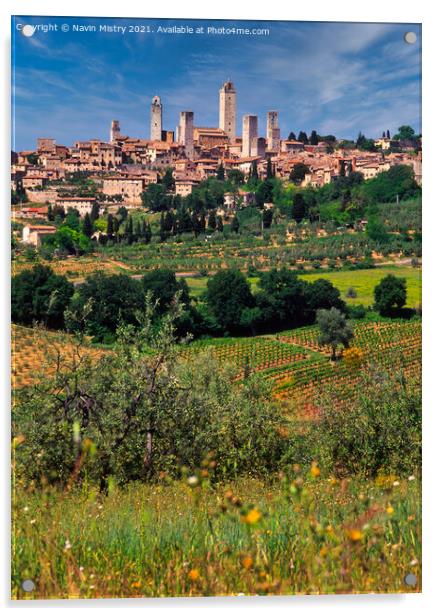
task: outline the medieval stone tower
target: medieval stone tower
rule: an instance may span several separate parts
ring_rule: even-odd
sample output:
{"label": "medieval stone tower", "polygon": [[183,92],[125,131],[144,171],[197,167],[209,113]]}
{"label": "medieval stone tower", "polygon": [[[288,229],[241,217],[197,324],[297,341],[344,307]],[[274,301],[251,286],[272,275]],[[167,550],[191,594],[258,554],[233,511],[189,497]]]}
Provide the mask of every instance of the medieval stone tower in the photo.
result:
{"label": "medieval stone tower", "polygon": [[111,124],[110,135],[110,143],[114,143],[120,136],[120,128],[119,121],[117,120],[112,120]]}
{"label": "medieval stone tower", "polygon": [[180,113],[180,119],[178,129],[178,141],[185,146],[185,154],[188,159],[194,159],[194,113],[191,111],[184,111]]}
{"label": "medieval stone tower", "polygon": [[267,128],[266,132],[267,144],[268,150],[278,152],[280,147],[280,131],[278,121],[278,111],[268,111],[267,116]]}
{"label": "medieval stone tower", "polygon": [[150,135],[150,139],[154,141],[160,141],[162,137],[162,107],[161,100],[159,96],[154,96],[152,100],[151,107],[151,114]]}
{"label": "medieval stone tower", "polygon": [[244,115],[243,118],[242,141],[242,157],[257,156],[258,146],[258,116],[254,115]]}
{"label": "medieval stone tower", "polygon": [[219,128],[225,131],[231,142],[235,141],[236,135],[236,92],[233,83],[229,80],[219,89]]}

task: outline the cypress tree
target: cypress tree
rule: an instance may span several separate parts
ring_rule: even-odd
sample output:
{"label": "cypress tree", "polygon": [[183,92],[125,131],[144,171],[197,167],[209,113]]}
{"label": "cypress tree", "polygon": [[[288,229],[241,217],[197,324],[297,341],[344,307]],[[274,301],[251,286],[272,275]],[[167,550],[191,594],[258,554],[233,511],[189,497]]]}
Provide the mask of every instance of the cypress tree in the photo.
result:
{"label": "cypress tree", "polygon": [[252,163],[251,168],[250,175],[249,179],[256,180],[260,179],[259,178],[257,162],[255,159]]}
{"label": "cypress tree", "polygon": [[114,232],[114,219],[112,215],[113,214],[108,214],[107,221],[107,235],[109,236],[113,236]]}
{"label": "cypress tree", "polygon": [[100,208],[98,202],[95,201],[93,204],[92,209],[90,214],[91,222],[94,223],[99,217],[99,212]]}
{"label": "cypress tree", "polygon": [[163,241],[165,240],[167,236],[164,225],[164,214],[162,210],[160,221],[160,229],[159,233],[160,237],[160,240]]}
{"label": "cypress tree", "polygon": [[146,244],[150,243],[152,235],[151,227],[149,221],[146,225],[146,227],[144,235],[144,240]]}
{"label": "cypress tree", "polygon": [[224,181],[225,179],[225,171],[222,162],[220,162],[220,164],[218,168],[217,169],[217,180]]}
{"label": "cypress tree", "polygon": [[215,231],[216,227],[216,218],[214,210],[211,210],[208,217],[208,229]]}
{"label": "cypress tree", "polygon": [[82,232],[89,238],[92,236],[93,232],[93,224],[91,220],[91,218],[88,212],[85,215],[82,226]]}
{"label": "cypress tree", "polygon": [[267,180],[271,179],[273,176],[273,170],[272,166],[271,159],[269,156],[266,160],[267,160],[266,177]]}

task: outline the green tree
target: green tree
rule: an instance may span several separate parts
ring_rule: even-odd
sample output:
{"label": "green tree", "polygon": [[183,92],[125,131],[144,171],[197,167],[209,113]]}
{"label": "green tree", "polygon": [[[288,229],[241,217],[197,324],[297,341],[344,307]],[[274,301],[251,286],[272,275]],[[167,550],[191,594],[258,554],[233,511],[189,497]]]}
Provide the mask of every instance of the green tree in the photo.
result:
{"label": "green tree", "polygon": [[79,231],[81,225],[80,220],[80,216],[77,210],[70,208],[64,221],[64,224],[70,228],[76,231]]}
{"label": "green tree", "polygon": [[114,219],[112,214],[108,214],[107,219],[107,227],[106,232],[109,237],[113,236],[114,232]]}
{"label": "green tree", "polygon": [[90,217],[89,213],[86,213],[82,224],[82,231],[86,237],[90,238],[93,234],[93,224]]}
{"label": "green tree", "polygon": [[394,140],[403,141],[410,141],[414,139],[415,137],[415,132],[413,128],[411,126],[407,125],[403,125],[398,128],[398,132],[393,138]]}
{"label": "green tree", "polygon": [[37,322],[53,328],[62,328],[64,324],[64,313],[73,295],[74,287],[64,276],[56,275],[51,268],[38,264],[29,270],[25,270],[11,279],[11,317],[13,322],[28,325]]}
{"label": "green tree", "polygon": [[293,182],[297,185],[301,184],[301,182],[305,179],[305,175],[310,172],[310,168],[304,163],[300,162],[295,164],[294,165],[289,175],[289,180]]}
{"label": "green tree", "polygon": [[150,243],[152,234],[151,229],[151,227],[149,221],[148,224],[144,218],[142,221],[141,233],[141,237],[142,241],[146,244]]}
{"label": "green tree", "polygon": [[274,176],[272,162],[270,156],[266,159],[267,164],[266,167],[266,180],[270,180]]}
{"label": "green tree", "polygon": [[163,186],[164,186],[167,191],[173,191],[175,187],[175,180],[173,174],[173,169],[169,167],[168,167],[165,172],[164,176],[163,176],[161,181]]}
{"label": "green tree", "polygon": [[252,185],[256,185],[258,183],[259,177],[257,161],[253,160],[252,162],[250,171],[249,176],[249,180]]}
{"label": "green tree", "polygon": [[234,216],[231,223],[231,231],[235,233],[238,233],[240,228],[240,224],[237,215],[234,215]]}
{"label": "green tree", "polygon": [[292,210],[292,217],[298,224],[302,221],[306,215],[306,204],[303,196],[300,192],[296,192],[293,197]]}
{"label": "green tree", "polygon": [[302,131],[300,131],[298,137],[298,141],[302,141],[306,146],[309,142],[308,137],[306,132]]}
{"label": "green tree", "polygon": [[99,272],[87,277],[84,283],[79,286],[72,303],[72,314],[77,315],[82,314],[88,304],[93,307],[87,319],[86,332],[91,335],[98,341],[112,342],[119,323],[135,324],[137,311],[143,311],[145,296],[141,282],[124,274],[108,275]]}
{"label": "green tree", "polygon": [[222,163],[221,161],[219,167],[218,165],[216,176],[217,180],[222,181],[222,183],[225,179],[225,171]]}
{"label": "green tree", "polygon": [[374,241],[383,244],[388,242],[389,236],[382,222],[381,223],[375,215],[370,215],[366,227],[366,233],[369,238]]}
{"label": "green tree", "polygon": [[149,292],[157,313],[161,315],[170,310],[177,294],[179,294],[179,300],[184,308],[188,308],[190,303],[189,288],[185,278],[177,279],[174,271],[164,268],[149,271],[142,279],[142,285],[145,293]]}
{"label": "green tree", "polygon": [[288,141],[297,141],[296,136],[294,132],[290,132],[288,136]]}
{"label": "green tree", "polygon": [[375,308],[383,316],[391,316],[397,311],[403,308],[406,302],[407,296],[406,283],[406,279],[397,277],[391,274],[389,274],[381,280],[374,290]]}
{"label": "green tree", "polygon": [[128,244],[132,244],[133,242],[134,237],[133,228],[133,221],[132,216],[129,216],[126,221],[124,229],[124,236]]}
{"label": "green tree", "polygon": [[208,219],[208,230],[211,231],[215,231],[217,225],[217,221],[215,212],[216,211],[212,210],[209,212]]}
{"label": "green tree", "polygon": [[230,169],[227,173],[228,181],[233,185],[231,186],[237,187],[245,183],[245,177],[243,172],[238,169]]}
{"label": "green tree", "polygon": [[34,152],[30,154],[29,153],[26,158],[30,165],[38,165],[39,163],[39,158],[38,153]]}
{"label": "green tree", "polygon": [[170,204],[171,200],[170,196],[167,193],[167,188],[163,183],[159,184],[150,183],[147,187],[145,191],[141,193],[142,206],[153,212],[158,212],[167,210]]}
{"label": "green tree", "polygon": [[347,314],[347,306],[340,296],[340,292],[329,280],[323,279],[318,279],[311,283],[309,282],[305,288],[305,294],[307,309],[311,316],[311,320],[314,320],[316,313],[319,309],[327,309],[336,308],[342,313]]}
{"label": "green tree", "polygon": [[255,196],[256,203],[259,208],[263,208],[264,204],[273,202],[273,194],[274,188],[273,179],[267,180],[267,179],[260,183],[256,191]]}
{"label": "green tree", "polygon": [[331,346],[332,352],[331,360],[336,360],[336,354],[338,347],[342,346],[347,349],[350,342],[354,335],[351,324],[347,320],[345,315],[339,310],[333,307],[328,310],[324,309],[317,310],[316,320],[320,333],[318,339],[319,345],[327,345]]}
{"label": "green tree", "polygon": [[312,130],[310,137],[310,144],[313,145],[318,145],[319,139],[318,135],[316,130]]}
{"label": "green tree", "polygon": [[99,202],[95,201],[92,206],[92,209],[90,215],[91,220],[93,224],[94,224],[97,219],[98,221],[100,210]]}
{"label": "green tree", "polygon": [[295,273],[284,268],[279,270],[273,269],[261,275],[259,283],[260,290],[256,296],[256,305],[260,308],[265,329],[274,330],[278,330],[284,327],[291,327],[305,323],[306,315],[305,284]]}
{"label": "green tree", "polygon": [[249,284],[245,276],[238,270],[228,269],[230,270],[221,270],[208,280],[207,286],[206,297],[207,303],[215,318],[222,328],[226,331],[235,332],[240,330],[240,323],[243,310],[254,305],[254,298],[252,295]]}
{"label": "green tree", "polygon": [[267,229],[271,227],[272,222],[273,218],[273,210],[268,208],[267,208],[263,210],[262,217],[262,224],[263,228]]}

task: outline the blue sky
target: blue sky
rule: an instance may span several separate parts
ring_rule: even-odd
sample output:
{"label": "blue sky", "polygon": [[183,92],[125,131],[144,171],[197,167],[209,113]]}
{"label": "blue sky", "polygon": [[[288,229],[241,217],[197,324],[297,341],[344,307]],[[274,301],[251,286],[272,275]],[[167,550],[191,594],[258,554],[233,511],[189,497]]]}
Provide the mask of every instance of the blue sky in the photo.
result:
{"label": "blue sky", "polygon": [[[164,108],[164,128],[174,130],[181,110],[194,110],[196,126],[218,126],[218,89],[230,77],[237,89],[238,134],[241,134],[241,115],[250,113],[259,115],[259,135],[265,135],[265,118],[267,110],[278,110],[282,136],[302,130],[353,138],[362,130],[367,136],[378,137],[384,129],[395,133],[400,125],[409,124],[420,132],[421,29],[419,25],[292,22],[246,22],[240,21],[41,17],[14,17],[12,21],[12,39],[13,149],[34,149],[37,137],[54,137],[59,144],[72,145],[74,141],[95,138],[107,140],[111,119],[120,120],[122,134],[149,139],[149,106],[153,95],[160,95]],[[159,34],[155,28],[173,25],[268,28],[269,36]],[[72,32],[72,25],[149,25],[155,33],[126,33]],[[58,24],[58,32],[36,31],[32,37],[25,37],[16,29],[17,24]],[[410,30],[418,34],[418,41],[412,45],[403,42],[404,33]],[[69,24],[70,32],[60,32],[61,24]]]}

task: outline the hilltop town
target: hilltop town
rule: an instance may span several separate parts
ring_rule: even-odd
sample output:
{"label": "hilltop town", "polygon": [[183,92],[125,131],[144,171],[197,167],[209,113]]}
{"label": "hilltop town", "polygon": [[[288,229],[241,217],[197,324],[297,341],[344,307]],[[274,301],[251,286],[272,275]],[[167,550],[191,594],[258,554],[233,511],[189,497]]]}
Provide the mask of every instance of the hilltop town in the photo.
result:
{"label": "hilltop town", "polygon": [[[336,138],[332,135],[320,136],[315,130],[308,136],[303,132],[281,136],[278,111],[268,110],[264,128],[265,136],[261,136],[261,123],[257,115],[243,115],[241,137],[237,130],[237,91],[229,79],[219,90],[219,121],[217,127],[199,127],[194,111],[181,111],[176,131],[165,128],[163,124],[163,104],[159,96],[154,96],[150,108],[149,139],[123,135],[119,120],[112,120],[108,143],[97,139],[75,142],[73,146],[62,145],[49,138],[38,138],[35,150],[12,152],[11,189],[15,195],[27,195],[18,202],[31,202],[31,207],[16,208],[15,218],[46,218],[47,206],[77,210],[81,216],[91,212],[95,201],[99,202],[100,211],[116,203],[134,209],[142,204],[142,195],[150,184],[159,184],[167,169],[172,169],[173,193],[183,198],[189,195],[205,180],[218,175],[219,167],[226,174],[235,169],[246,177],[253,173],[260,178],[266,177],[271,164],[271,174],[284,182],[294,179],[297,186],[319,188],[353,172],[359,172],[367,181],[399,164],[412,167],[416,182],[421,185],[421,140],[416,138],[393,140],[388,130],[374,141],[360,134],[356,142]],[[254,204],[252,191],[240,189],[237,194],[226,193],[218,214],[236,209],[238,195],[242,206]],[[69,183],[71,177],[85,176],[94,183],[96,190],[94,196],[78,195]],[[22,240],[27,241],[36,235],[25,231]],[[40,229],[41,234],[50,233],[51,229]]]}

